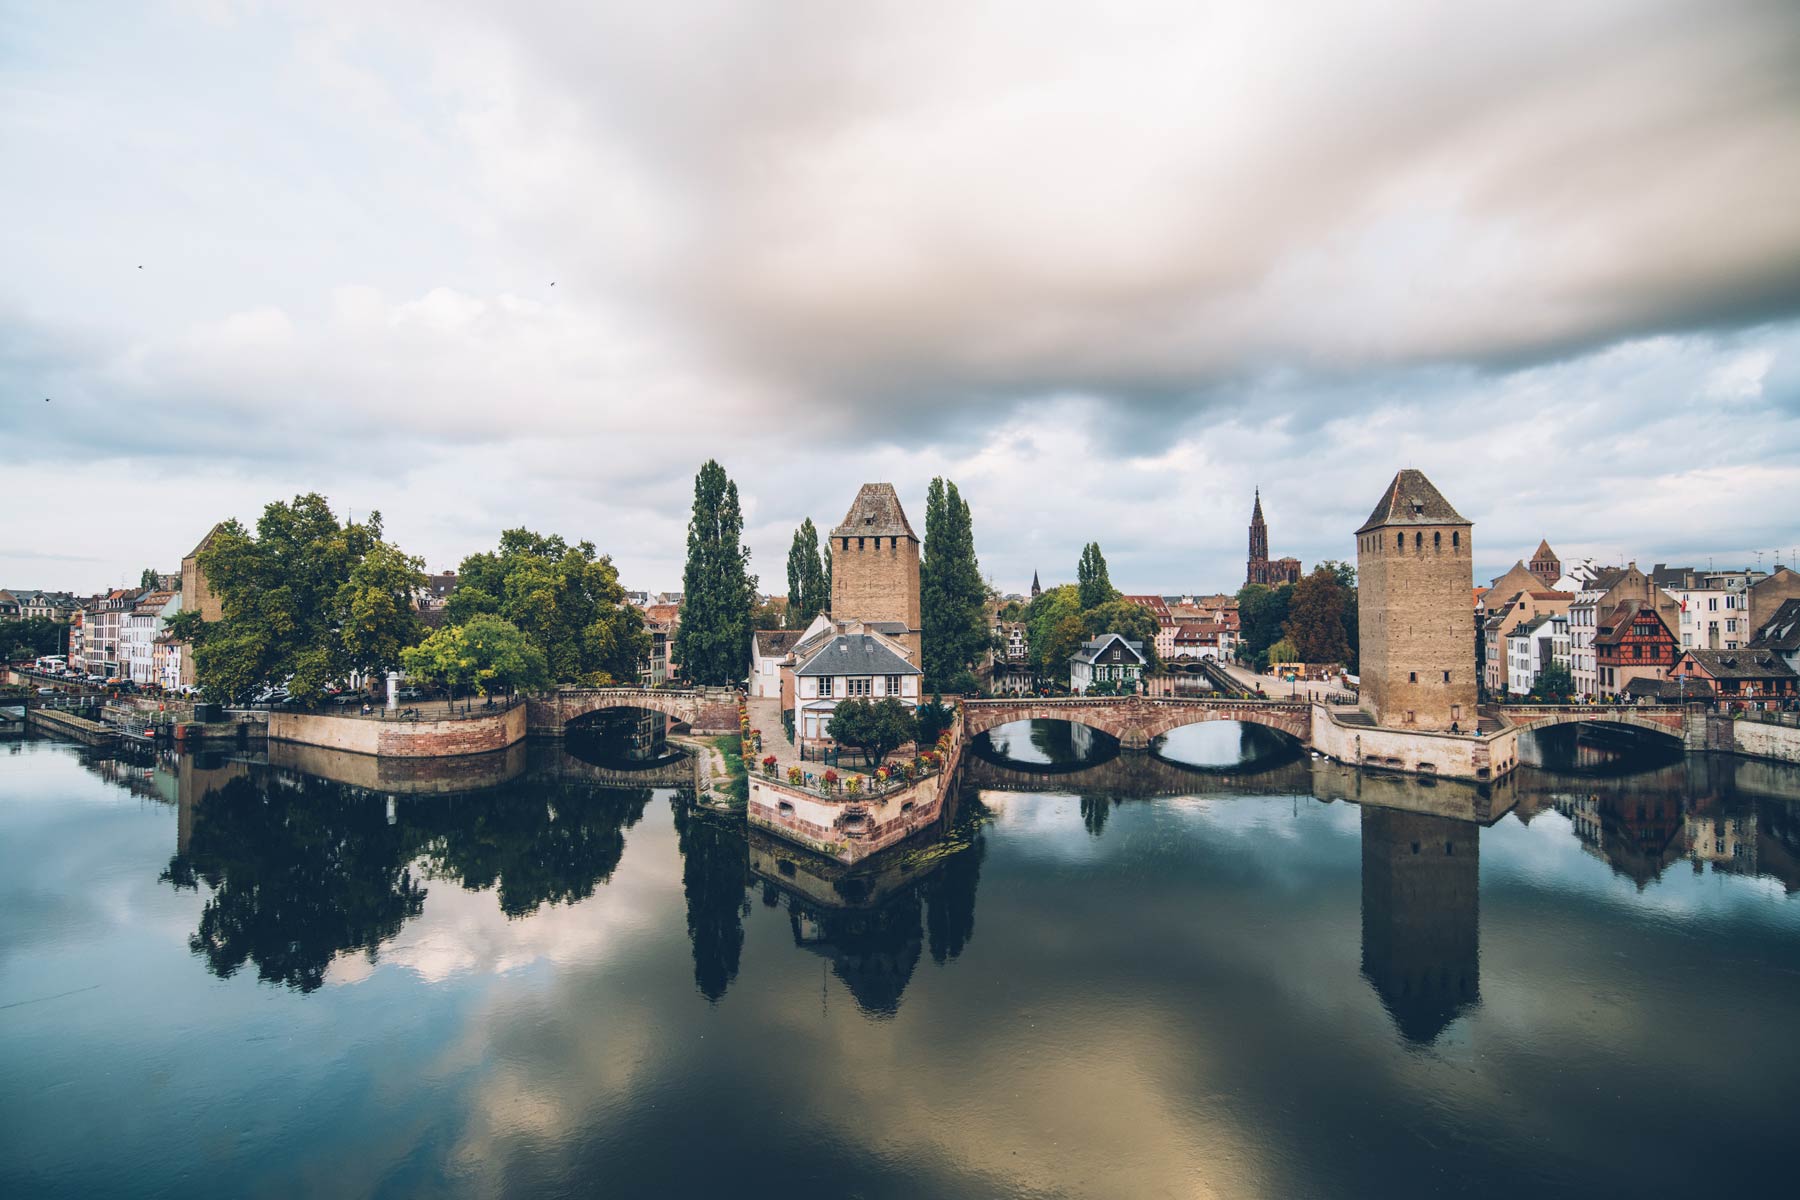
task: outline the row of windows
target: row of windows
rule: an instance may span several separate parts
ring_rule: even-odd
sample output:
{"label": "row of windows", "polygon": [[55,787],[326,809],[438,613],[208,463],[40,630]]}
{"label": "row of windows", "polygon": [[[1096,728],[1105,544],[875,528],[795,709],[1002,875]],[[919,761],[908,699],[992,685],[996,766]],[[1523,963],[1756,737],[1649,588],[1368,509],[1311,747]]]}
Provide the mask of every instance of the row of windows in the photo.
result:
{"label": "row of windows", "polygon": [[[842,679],[845,686],[841,694],[847,697],[867,697],[872,695],[873,677],[834,677],[824,676],[817,679],[817,695],[822,698],[830,698],[837,694],[837,680]],[[884,696],[900,696],[902,687],[900,674],[884,676],[885,684]]]}
{"label": "row of windows", "polygon": [[[882,540],[880,536],[876,536],[871,539],[860,536],[854,539],[857,543],[856,548],[860,550],[865,548],[865,542],[871,540],[875,543],[874,548],[879,549]],[[888,537],[889,545],[891,550],[897,550],[899,539],[897,535]],[[847,552],[850,548],[850,537],[840,537],[841,549]]]}
{"label": "row of windows", "polygon": [[[1451,682],[1451,672],[1447,670],[1442,672],[1442,680],[1445,684]],[[1413,671],[1409,673],[1409,683],[1418,683],[1418,672]]]}
{"label": "row of windows", "polygon": [[[1359,549],[1366,551],[1374,551],[1380,548],[1377,535],[1369,534],[1359,539]],[[1395,533],[1395,550],[1405,550],[1406,536],[1403,531]],[[1432,545],[1435,550],[1441,550],[1443,544],[1442,531],[1434,531],[1432,535]],[[1414,532],[1414,550],[1422,551],[1424,544],[1423,531]],[[1450,543],[1453,549],[1460,548],[1460,531],[1452,531]]]}

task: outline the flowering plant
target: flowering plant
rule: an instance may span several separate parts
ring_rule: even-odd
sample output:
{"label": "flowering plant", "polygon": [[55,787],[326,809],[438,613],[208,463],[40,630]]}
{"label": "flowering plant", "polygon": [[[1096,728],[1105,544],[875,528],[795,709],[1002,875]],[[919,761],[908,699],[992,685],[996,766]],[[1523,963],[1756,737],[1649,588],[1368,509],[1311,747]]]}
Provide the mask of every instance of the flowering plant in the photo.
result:
{"label": "flowering plant", "polygon": [[790,766],[787,773],[788,782],[794,785],[798,785],[802,782],[803,774],[800,767],[796,766]]}
{"label": "flowering plant", "polygon": [[846,780],[845,787],[847,793],[853,796],[860,794],[862,787],[862,777],[857,775],[852,775]]}
{"label": "flowering plant", "polygon": [[884,783],[889,779],[890,775],[888,768],[884,766],[877,769],[875,773],[875,778],[878,783]]}
{"label": "flowering plant", "polygon": [[762,761],[762,765],[766,774],[772,776],[777,762],[777,757],[771,754],[764,757]]}
{"label": "flowering plant", "polygon": [[823,790],[828,793],[834,790],[838,782],[839,777],[835,771],[828,769],[824,772],[822,778]]}

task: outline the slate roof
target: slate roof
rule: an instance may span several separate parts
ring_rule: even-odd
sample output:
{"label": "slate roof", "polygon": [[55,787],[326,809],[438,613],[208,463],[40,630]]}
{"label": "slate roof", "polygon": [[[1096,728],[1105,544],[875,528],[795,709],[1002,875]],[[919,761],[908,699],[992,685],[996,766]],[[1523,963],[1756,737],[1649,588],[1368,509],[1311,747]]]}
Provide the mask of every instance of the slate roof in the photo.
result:
{"label": "slate roof", "polygon": [[1533,617],[1517,626],[1509,633],[1508,637],[1527,637],[1533,632],[1551,622],[1553,614],[1540,614]]}
{"label": "slate roof", "polygon": [[1546,538],[1540,541],[1540,545],[1534,553],[1534,561],[1549,560],[1555,560],[1559,561],[1553,550],[1549,546]]}
{"label": "slate roof", "polygon": [[1375,528],[1388,525],[1472,525],[1456,511],[1421,471],[1408,468],[1397,473],[1368,519],[1356,532],[1360,534]]}
{"label": "slate roof", "polygon": [[1629,681],[1623,690],[1625,695],[1632,698],[1645,698],[1679,700],[1683,699],[1692,700],[1704,699],[1713,696],[1713,689],[1709,681],[1701,678],[1688,678],[1684,686],[1680,680],[1639,677]]}
{"label": "slate roof", "polygon": [[1756,632],[1749,644],[1750,648],[1790,652],[1800,650],[1800,599],[1787,599]]}
{"label": "slate roof", "polygon": [[1077,652],[1071,656],[1071,661],[1079,661],[1091,664],[1116,641],[1123,643],[1138,659],[1140,664],[1146,662],[1142,642],[1125,639],[1121,634],[1109,633],[1085,642]]}
{"label": "slate roof", "polygon": [[891,483],[867,483],[861,487],[842,524],[831,531],[830,536],[901,536],[918,540],[906,518],[895,489]]}
{"label": "slate roof", "polygon": [[1771,651],[1758,649],[1716,650],[1695,650],[1684,651],[1684,657],[1691,658],[1698,667],[1715,679],[1793,679],[1797,674],[1783,659]]}
{"label": "slate roof", "polygon": [[755,655],[759,657],[781,657],[793,648],[803,634],[804,630],[758,630],[753,633],[755,645]]}
{"label": "slate roof", "polygon": [[800,676],[919,675],[919,669],[881,643],[879,639],[868,634],[840,634],[831,638],[795,672]]}

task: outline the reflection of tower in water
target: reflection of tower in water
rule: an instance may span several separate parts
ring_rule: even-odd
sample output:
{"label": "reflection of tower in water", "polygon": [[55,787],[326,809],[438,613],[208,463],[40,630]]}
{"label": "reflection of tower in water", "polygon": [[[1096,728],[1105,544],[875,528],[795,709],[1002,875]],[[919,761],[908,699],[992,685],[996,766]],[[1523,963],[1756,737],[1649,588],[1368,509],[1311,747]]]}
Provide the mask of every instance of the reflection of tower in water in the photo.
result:
{"label": "reflection of tower in water", "polygon": [[1362,809],[1362,970],[1403,1035],[1410,1041],[1428,1045],[1456,1018],[1479,1002],[1479,826],[1442,817],[1368,807]]}

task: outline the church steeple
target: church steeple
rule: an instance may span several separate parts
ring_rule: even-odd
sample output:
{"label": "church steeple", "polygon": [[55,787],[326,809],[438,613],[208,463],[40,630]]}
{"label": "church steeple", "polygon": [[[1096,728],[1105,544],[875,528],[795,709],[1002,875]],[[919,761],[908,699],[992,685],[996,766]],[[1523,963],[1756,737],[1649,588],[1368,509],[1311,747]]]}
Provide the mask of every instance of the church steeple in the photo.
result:
{"label": "church steeple", "polygon": [[1034,569],[1034,574],[1030,594],[1035,599],[1041,595],[1041,586],[1039,580],[1038,574]]}
{"label": "church steeple", "polygon": [[1255,500],[1252,518],[1252,526],[1265,524],[1262,508],[1260,504],[1260,489],[1258,485],[1255,491]]}

